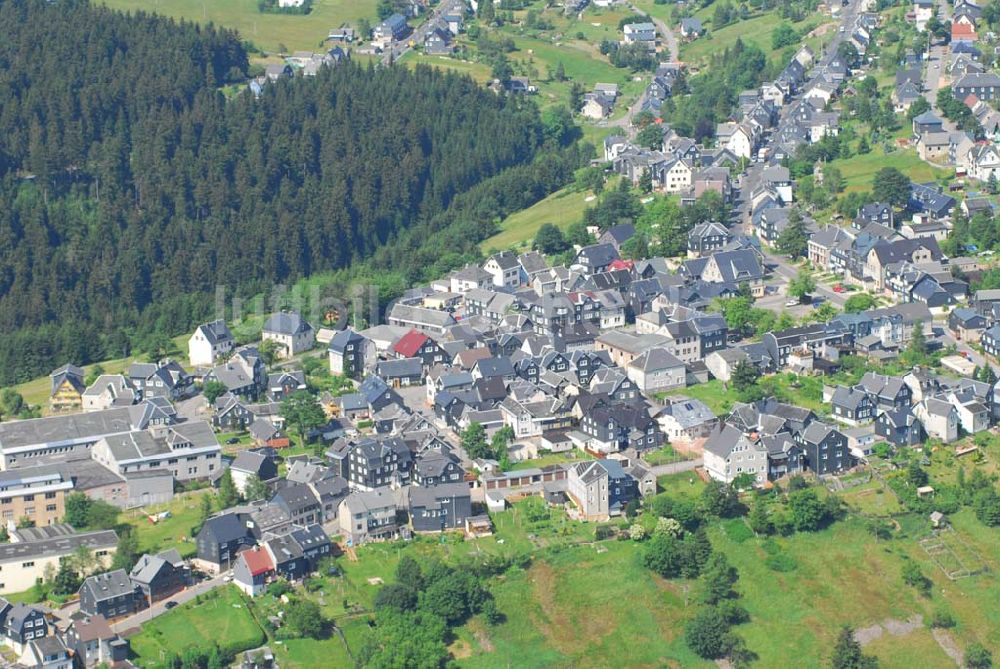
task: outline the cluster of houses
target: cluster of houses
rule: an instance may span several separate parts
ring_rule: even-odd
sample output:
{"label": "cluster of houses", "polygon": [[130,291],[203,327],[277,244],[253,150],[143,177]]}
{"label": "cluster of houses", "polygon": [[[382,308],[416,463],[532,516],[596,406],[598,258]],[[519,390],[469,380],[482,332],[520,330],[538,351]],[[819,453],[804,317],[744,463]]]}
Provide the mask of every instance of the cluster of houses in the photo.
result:
{"label": "cluster of houses", "polygon": [[[983,130],[983,139],[978,139],[969,131],[949,130],[938,116],[928,110],[914,118],[913,135],[919,153],[922,159],[954,166],[958,177],[966,176],[984,182],[1000,178],[1000,155],[996,146],[1000,138],[1000,115],[993,106],[1000,97],[1000,76],[988,69],[989,56],[984,60],[978,30],[983,21],[981,7],[970,0],[959,0],[952,6],[951,31],[947,59],[929,66],[929,77],[948,77],[954,97],[968,107]],[[923,96],[921,62],[912,56],[897,74],[892,99],[897,112],[906,111],[918,99]],[[925,31],[927,22],[936,14],[937,5],[929,0],[916,0],[910,16],[920,31]]]}

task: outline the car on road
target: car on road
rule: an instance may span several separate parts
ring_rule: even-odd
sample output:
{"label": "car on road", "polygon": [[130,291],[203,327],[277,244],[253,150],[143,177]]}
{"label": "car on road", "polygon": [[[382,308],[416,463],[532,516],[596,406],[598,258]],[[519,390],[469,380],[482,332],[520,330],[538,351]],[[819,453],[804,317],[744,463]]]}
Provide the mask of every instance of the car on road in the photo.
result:
{"label": "car on road", "polygon": [[785,303],[785,307],[795,307],[800,305],[800,301],[797,299],[790,299]]}
{"label": "car on road", "polygon": [[833,286],[833,291],[836,293],[841,293],[845,292],[845,290],[844,286],[840,284],[837,284]]}
{"label": "car on road", "polygon": [[839,27],[839,32],[845,32],[846,28],[843,25]]}
{"label": "car on road", "polygon": [[166,608],[165,609],[169,610],[177,606],[178,606],[178,602],[174,601],[175,600],[171,600],[166,602],[164,606]]}
{"label": "car on road", "polygon": [[228,439],[227,439],[225,443],[230,445],[237,444],[241,441],[238,437],[233,437]]}

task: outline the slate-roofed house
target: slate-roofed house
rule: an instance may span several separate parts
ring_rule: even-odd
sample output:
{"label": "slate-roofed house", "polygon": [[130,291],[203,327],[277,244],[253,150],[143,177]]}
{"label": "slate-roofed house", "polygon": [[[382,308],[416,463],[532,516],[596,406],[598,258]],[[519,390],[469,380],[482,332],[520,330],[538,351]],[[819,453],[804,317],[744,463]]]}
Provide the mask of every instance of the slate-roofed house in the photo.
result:
{"label": "slate-roofed house", "polygon": [[393,491],[383,487],[376,490],[352,493],[341,502],[338,517],[341,530],[350,543],[356,544],[375,539],[389,538],[397,534],[399,527],[397,516],[397,500]]}
{"label": "slate-roofed house", "polygon": [[383,438],[365,438],[358,442],[343,441],[336,444],[326,452],[334,471],[348,481],[353,488],[361,490],[371,490],[386,486],[398,487],[409,483],[413,465],[412,454],[404,441],[396,436]]}
{"label": "slate-roofed house", "polygon": [[375,365],[376,352],[374,343],[369,339],[351,329],[337,331],[328,344],[328,353],[330,370],[332,374],[340,374],[353,378],[362,376]]}
{"label": "slate-roofed house", "polygon": [[938,439],[945,443],[956,441],[959,435],[960,419],[958,411],[955,406],[945,399],[937,397],[928,397],[913,406],[913,412],[921,422],[926,432],[929,437]]}
{"label": "slate-roofed house", "polygon": [[414,485],[425,487],[429,487],[452,482],[463,482],[465,472],[462,468],[460,459],[449,449],[442,447],[429,449],[417,455],[414,463],[412,478]]}
{"label": "slate-roofed house", "polygon": [[129,574],[129,578],[138,590],[140,601],[148,605],[165,599],[186,587],[189,579],[189,571],[175,549],[155,555],[145,554],[139,558]]}
{"label": "slate-roofed house", "polygon": [[837,429],[819,421],[813,421],[803,430],[797,434],[797,441],[802,446],[806,465],[819,476],[835,473],[851,468],[856,464],[848,446],[847,437]]}
{"label": "slate-roofed house", "polygon": [[0,616],[2,616],[2,631],[5,642],[9,645],[20,655],[32,640],[48,637],[49,627],[45,613],[41,608],[23,603],[10,604],[6,599],[0,599]]}
{"label": "slate-roofed house", "polygon": [[375,26],[373,30],[373,37],[377,40],[388,40],[397,41],[409,34],[410,30],[405,17],[398,13],[393,13],[382,22]]}
{"label": "slate-roofed house", "polygon": [[974,343],[979,341],[983,332],[986,328],[988,323],[986,317],[969,308],[960,307],[952,310],[948,316],[948,324],[949,328],[955,335],[956,339]]}
{"label": "slate-roofed house", "polygon": [[255,544],[259,537],[256,527],[248,514],[231,512],[218,515],[208,519],[196,537],[197,551],[197,562],[205,569],[213,573],[217,573],[227,570],[232,566],[239,551]]}
{"label": "slate-roofed house", "polygon": [[289,358],[312,348],[315,342],[315,332],[310,324],[305,321],[300,314],[293,312],[278,312],[270,316],[264,324],[262,330],[262,341],[274,341],[278,346],[278,358]]}
{"label": "slate-roofed house", "polygon": [[878,406],[885,409],[892,408],[896,409],[910,406],[912,398],[912,391],[900,377],[880,374],[876,372],[866,372],[859,382],[859,386],[872,396]]}
{"label": "slate-roofed house", "polygon": [[724,248],[732,239],[732,233],[720,223],[714,222],[706,222],[694,226],[688,234],[688,256],[696,258],[712,254]]}
{"label": "slate-roofed house", "polygon": [[254,400],[265,390],[267,377],[264,363],[258,351],[255,347],[246,346],[241,348],[226,362],[213,367],[204,377],[205,384],[211,381],[217,381],[225,385],[228,392],[247,399]]}
{"label": "slate-roofed house", "polygon": [[620,461],[611,459],[580,462],[570,467],[567,478],[567,494],[576,506],[580,516],[587,520],[605,520],[613,516],[622,515],[628,503],[641,497],[638,484],[635,478],[628,474]]}
{"label": "slate-roofed house", "polygon": [[460,481],[428,487],[412,487],[409,492],[409,514],[412,527],[415,532],[439,532],[464,527],[466,519],[472,516],[470,488],[466,483]]}
{"label": "slate-roofed house", "polygon": [[964,100],[970,95],[975,95],[979,100],[990,101],[1000,98],[1000,76],[992,72],[970,73],[952,82],[952,92],[958,100]]}
{"label": "slate-roofed house", "polygon": [[663,443],[662,434],[656,421],[650,417],[645,409],[627,405],[597,406],[584,415],[580,423],[580,430],[589,437],[590,448],[601,453],[611,453],[630,448],[641,451],[656,448]]}
{"label": "slate-roofed house", "polygon": [[188,344],[190,364],[194,367],[214,365],[217,361],[229,355],[235,346],[235,340],[224,320],[219,319],[199,326],[189,340]]}
{"label": "slate-roofed house", "polygon": [[672,397],[664,399],[665,405],[655,416],[667,442],[673,443],[680,441],[689,441],[708,437],[714,427],[718,423],[718,419],[708,406],[699,400],[685,397]]}
{"label": "slate-roofed house", "polygon": [[276,372],[268,376],[266,393],[269,401],[274,402],[280,402],[297,391],[306,390],[305,373],[301,370],[289,370]]}
{"label": "slate-roofed house", "polygon": [[735,286],[745,283],[750,286],[752,294],[756,297],[764,295],[764,270],[759,255],[751,249],[738,249],[740,250],[722,251],[705,258],[685,261],[681,271],[690,278],[711,283],[723,283]]}
{"label": "slate-roofed house", "polygon": [[626,371],[628,376],[643,393],[657,392],[685,386],[687,375],[684,363],[669,351],[662,348],[651,348],[639,356],[627,366]]}
{"label": "slate-roofed house", "polygon": [[581,266],[588,275],[592,275],[597,273],[606,271],[613,261],[620,259],[619,253],[615,246],[609,243],[602,243],[583,247],[577,254],[575,264]]}
{"label": "slate-roofed house", "polygon": [[917,418],[910,407],[904,407],[885,410],[879,416],[875,424],[875,433],[894,446],[917,446],[923,444],[927,436],[922,424]]}
{"label": "slate-roofed house", "polygon": [[83,370],[75,365],[67,364],[54,371],[50,374],[50,397],[49,402],[50,408],[53,412],[68,411],[78,411],[82,405],[82,394],[86,389]]}
{"label": "slate-roofed house", "polygon": [[271,503],[277,506],[287,513],[294,523],[302,524],[323,523],[322,511],[319,499],[310,487],[304,484],[295,484],[281,488],[274,496]]}
{"label": "slate-roofed house", "polygon": [[481,268],[492,277],[492,286],[499,288],[515,289],[520,286],[522,281],[521,268],[517,253],[510,251],[503,251],[491,255]]}
{"label": "slate-roofed house", "polygon": [[101,615],[109,620],[133,614],[144,604],[138,587],[129,577],[128,571],[121,569],[87,577],[80,588],[80,610],[87,615]]}
{"label": "slate-roofed house", "polygon": [[192,391],[193,379],[176,361],[165,360],[158,363],[149,363],[133,362],[128,369],[128,380],[134,392],[135,397],[139,399],[154,398],[164,398],[172,401],[176,401],[186,396]]}
{"label": "slate-roofed house", "polygon": [[870,422],[875,419],[877,411],[875,400],[861,387],[854,387],[838,386],[832,394],[829,400],[831,405],[833,417],[838,421],[852,425],[857,425]]}
{"label": "slate-roofed house", "polygon": [[714,479],[728,484],[733,482],[736,478],[744,474],[754,477],[756,485],[764,484],[768,476],[768,459],[766,447],[760,443],[752,440],[738,429],[726,423],[720,422],[718,426],[713,430],[704,444],[703,459],[706,471]]}

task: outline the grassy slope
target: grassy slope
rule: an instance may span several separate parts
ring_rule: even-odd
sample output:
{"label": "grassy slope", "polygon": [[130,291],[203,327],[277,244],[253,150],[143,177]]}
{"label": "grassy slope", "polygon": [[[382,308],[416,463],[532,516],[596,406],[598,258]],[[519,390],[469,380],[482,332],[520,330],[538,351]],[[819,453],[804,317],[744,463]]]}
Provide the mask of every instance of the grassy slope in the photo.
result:
{"label": "grassy slope", "polygon": [[921,160],[914,149],[898,150],[885,156],[880,148],[875,148],[870,153],[832,161],[830,164],[838,168],[845,179],[847,192],[870,190],[873,177],[878,170],[884,167],[896,167],[906,174],[911,180],[918,182],[934,181],[945,176],[951,176],[954,171],[934,167]]}
{"label": "grassy slope", "polygon": [[532,240],[540,227],[545,223],[552,223],[564,229],[574,222],[580,220],[586,207],[594,205],[594,201],[587,203],[586,198],[591,194],[568,189],[562,189],[526,209],[511,215],[501,223],[502,231],[481,243],[481,249],[502,249],[523,244]]}
{"label": "grassy slope", "polygon": [[280,43],[292,50],[315,50],[331,28],[339,27],[345,22],[353,23],[362,17],[376,23],[376,0],[314,0],[312,11],[306,15],[292,15],[260,13],[255,0],[172,0],[165,2],[158,0],[102,0],[110,7],[123,10],[139,10],[152,11],[174,17],[204,23],[210,22],[238,30],[242,36],[265,50],[278,51]]}

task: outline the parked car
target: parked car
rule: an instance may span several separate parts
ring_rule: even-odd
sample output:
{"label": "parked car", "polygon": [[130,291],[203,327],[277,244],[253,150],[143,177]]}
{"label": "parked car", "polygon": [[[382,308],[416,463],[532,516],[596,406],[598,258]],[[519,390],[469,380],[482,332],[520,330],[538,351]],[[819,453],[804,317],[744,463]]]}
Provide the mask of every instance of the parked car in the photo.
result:
{"label": "parked car", "polygon": [[174,601],[175,600],[170,600],[165,603],[165,609],[169,610],[177,606],[178,606],[178,602]]}
{"label": "parked car", "polygon": [[833,291],[836,293],[841,293],[845,292],[845,290],[844,286],[840,284],[837,284],[833,286]]}

